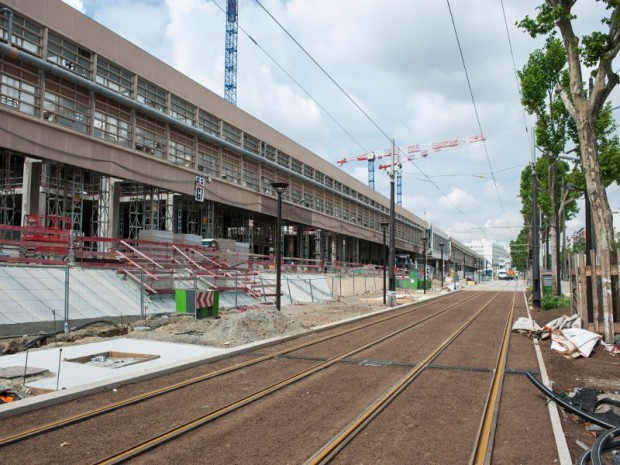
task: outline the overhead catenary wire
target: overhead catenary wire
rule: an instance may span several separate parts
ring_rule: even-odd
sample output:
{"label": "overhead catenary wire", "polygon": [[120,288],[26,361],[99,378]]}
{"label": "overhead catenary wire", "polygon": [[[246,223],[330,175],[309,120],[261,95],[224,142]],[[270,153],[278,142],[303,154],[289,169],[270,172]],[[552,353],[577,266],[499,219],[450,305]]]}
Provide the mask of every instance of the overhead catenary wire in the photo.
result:
{"label": "overhead catenary wire", "polygon": [[503,0],[500,0],[503,16],[509,47],[513,68],[515,78],[520,99],[520,104],[522,112],[526,137],[527,145],[525,146],[529,146],[530,141],[529,136],[529,132],[527,124],[527,120],[524,108],[522,102],[522,90],[516,66],[509,29]]}
{"label": "overhead catenary wire", "polygon": [[[284,32],[303,52],[327,77],[346,97],[379,131],[392,144],[393,138],[388,135],[386,131],[382,129],[379,125],[351,96],[318,62],[292,35],[259,0],[255,0],[259,6]],[[417,166],[413,160],[409,160],[420,172],[456,210],[471,224],[475,224],[443,191],[436,182],[429,178],[423,170]],[[404,152],[397,144],[395,146],[396,151]],[[223,11],[219,5],[217,6]],[[245,34],[247,34],[240,26]],[[251,40],[256,43],[252,38]],[[365,152],[369,152],[367,149]]]}
{"label": "overhead catenary wire", "polygon": [[[455,21],[450,2],[450,0],[446,0],[458,48],[465,74],[466,79],[474,110],[479,130],[480,135],[484,135],[475,99],[463,53]],[[486,142],[482,140],[486,157],[493,180],[498,199],[503,213],[505,213],[504,207],[491,163]]]}
{"label": "overhead catenary wire", "polygon": [[[333,115],[298,82],[276,59],[259,44],[257,40],[252,37],[242,26],[237,26],[248,38],[256,46],[292,81],[305,95],[309,98],[354,142],[364,151],[368,153],[368,149],[363,146]],[[214,0],[213,2],[225,15],[226,13],[223,7]]]}

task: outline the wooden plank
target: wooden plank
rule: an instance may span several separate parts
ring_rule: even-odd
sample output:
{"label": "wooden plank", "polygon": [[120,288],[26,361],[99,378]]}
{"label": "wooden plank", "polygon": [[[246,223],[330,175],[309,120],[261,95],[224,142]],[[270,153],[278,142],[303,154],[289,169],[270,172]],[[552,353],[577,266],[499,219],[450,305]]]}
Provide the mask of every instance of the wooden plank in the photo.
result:
{"label": "wooden plank", "polygon": [[[596,333],[599,333],[599,322],[600,318],[599,313],[599,295],[598,280],[596,275],[591,276],[592,299],[593,313],[593,319],[594,329]],[[596,256],[594,250],[590,250],[590,261],[593,268],[596,268]]]}
{"label": "wooden plank", "polygon": [[577,270],[579,282],[579,292],[580,310],[580,314],[584,324],[584,328],[589,329],[590,322],[586,304],[587,300],[586,281],[585,266],[585,255],[580,253],[577,257],[578,262],[577,266]]}
{"label": "wooden plank", "polygon": [[602,301],[604,305],[603,312],[603,321],[605,342],[610,343],[614,343],[613,293],[612,292],[612,280],[609,274],[611,257],[611,251],[610,253],[606,253],[601,257],[602,287]]}
{"label": "wooden plank", "polygon": [[[616,274],[616,290],[617,288],[616,305],[617,312],[616,316],[618,317],[616,321],[620,321],[620,276]],[[620,250],[616,250],[616,263],[620,265]],[[614,265],[618,268],[620,266],[618,265]]]}
{"label": "wooden plank", "polygon": [[579,294],[578,272],[577,263],[577,256],[569,256],[568,259],[569,270],[570,284],[571,306],[571,314],[576,314],[582,316],[581,301]]}

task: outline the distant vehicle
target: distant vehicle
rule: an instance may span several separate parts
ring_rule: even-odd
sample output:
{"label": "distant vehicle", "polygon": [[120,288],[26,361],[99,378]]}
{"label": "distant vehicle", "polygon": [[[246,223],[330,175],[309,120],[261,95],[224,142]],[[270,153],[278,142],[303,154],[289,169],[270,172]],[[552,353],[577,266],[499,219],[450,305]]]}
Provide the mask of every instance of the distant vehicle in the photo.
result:
{"label": "distant vehicle", "polygon": [[515,274],[513,270],[512,269],[509,269],[505,270],[500,270],[497,272],[497,276],[499,280],[511,280],[515,279]]}

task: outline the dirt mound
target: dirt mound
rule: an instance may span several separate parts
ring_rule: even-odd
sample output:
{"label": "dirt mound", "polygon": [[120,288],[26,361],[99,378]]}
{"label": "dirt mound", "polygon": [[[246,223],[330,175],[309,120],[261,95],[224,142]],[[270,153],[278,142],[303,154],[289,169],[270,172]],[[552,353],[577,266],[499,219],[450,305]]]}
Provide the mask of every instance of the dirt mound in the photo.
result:
{"label": "dirt mound", "polygon": [[155,340],[166,342],[185,343],[221,347],[232,347],[256,341],[280,336],[298,334],[309,329],[303,324],[295,321],[273,307],[260,307],[241,312],[226,312],[216,319],[196,320],[192,317],[173,317],[165,324],[154,322],[155,329],[151,331],[149,322],[144,326],[136,326],[133,333],[130,333],[128,337]]}

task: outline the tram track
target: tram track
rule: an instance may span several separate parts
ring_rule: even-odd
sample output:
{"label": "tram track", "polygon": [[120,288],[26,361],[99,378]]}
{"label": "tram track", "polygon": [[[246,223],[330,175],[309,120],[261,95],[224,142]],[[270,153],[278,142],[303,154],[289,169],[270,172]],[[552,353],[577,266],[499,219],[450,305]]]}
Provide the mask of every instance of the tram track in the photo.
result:
{"label": "tram track", "polygon": [[[456,301],[448,305],[442,304],[444,308],[429,315],[407,324],[398,329],[367,343],[330,358],[326,361],[281,380],[267,387],[240,398],[208,413],[200,416],[152,437],[104,459],[96,459],[96,463],[121,463],[133,459],[149,451],[155,451],[161,445],[165,443],[172,444],[178,438],[234,411],[241,411],[245,407],[273,394],[288,386],[311,377],[316,374],[348,360],[352,360],[353,356],[380,344],[434,319],[455,307],[461,308],[463,304],[477,299],[482,295],[491,293],[480,293],[472,292],[469,297],[456,299]],[[378,321],[355,327],[308,343],[300,344],[266,355],[257,357],[248,362],[259,360],[295,359],[295,355],[290,353],[323,342],[384,321],[389,321],[400,316],[411,315],[416,312],[412,310],[396,315],[391,315]],[[493,301],[500,294],[498,292],[463,325],[441,344],[439,348],[420,362],[410,371],[419,373],[429,366],[432,361],[436,359],[440,352],[464,331]],[[224,371],[225,369],[209,373],[205,376]],[[415,374],[407,383],[407,385],[418,376]],[[133,398],[128,400],[134,403],[141,402]],[[235,365],[235,370],[240,370],[240,366]],[[150,453],[143,457],[151,457]],[[38,432],[33,435],[43,434]]]}
{"label": "tram track", "polygon": [[[418,377],[422,371],[426,369],[453,341],[473,323],[495,299],[497,294],[484,305],[471,317],[445,340],[423,360],[412,369],[401,379],[387,390],[384,395],[371,405],[367,409],[362,415],[328,442],[313,456],[307,461],[305,465],[320,465],[328,463],[358,434],[378,415],[387,408],[392,401]],[[484,458],[488,449],[489,435],[490,430],[488,418],[494,418],[495,404],[490,403],[491,399],[496,399],[497,389],[499,385],[498,378],[494,376],[493,385],[489,397],[478,437],[479,437],[474,452],[475,461],[469,462],[478,464],[483,462],[479,461],[479,454]],[[498,359],[498,367],[501,359],[501,366],[505,364],[504,343]],[[512,310],[508,319],[512,320]]]}
{"label": "tram track", "polygon": [[[79,414],[67,417],[0,438],[0,448],[26,439],[108,413],[166,394],[174,393],[186,387],[209,380],[222,375],[226,374],[309,347],[376,325],[398,318],[442,302],[449,299],[435,300],[420,304],[415,304],[397,313],[388,315],[332,334],[276,351],[276,352],[255,357],[249,360],[176,383],[143,393],[121,401],[109,404],[83,412]],[[456,305],[474,298],[476,294],[457,300]]]}

